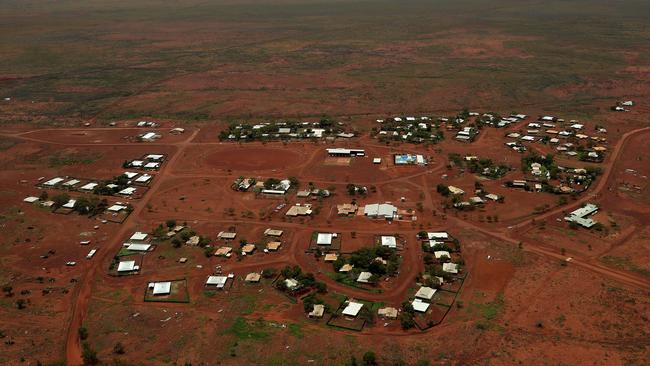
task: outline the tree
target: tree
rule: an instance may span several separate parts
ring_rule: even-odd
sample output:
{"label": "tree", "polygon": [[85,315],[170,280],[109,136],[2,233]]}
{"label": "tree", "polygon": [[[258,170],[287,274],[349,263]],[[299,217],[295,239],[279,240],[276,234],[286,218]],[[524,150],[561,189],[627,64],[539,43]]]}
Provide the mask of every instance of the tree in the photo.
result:
{"label": "tree", "polygon": [[20,299],[16,301],[16,304],[17,308],[21,310],[26,308],[27,303],[26,300],[22,299]]}
{"label": "tree", "polygon": [[44,201],[48,199],[48,192],[46,191],[42,191],[39,196],[39,199],[42,201]]}
{"label": "tree", "polygon": [[54,203],[54,205],[52,205],[56,208],[60,207],[67,203],[70,199],[69,195],[65,193],[60,193],[62,194],[58,194],[53,197],[52,200]]}
{"label": "tree", "polygon": [[113,352],[116,354],[120,354],[120,355],[125,353],[125,350],[123,345],[121,342],[117,342],[114,346],[113,348]]}
{"label": "tree", "polygon": [[78,335],[81,340],[86,340],[88,337],[88,332],[87,328],[83,327],[80,327],[78,330]]}
{"label": "tree", "polygon": [[412,313],[408,312],[405,311],[400,314],[400,322],[403,329],[406,330],[415,327],[415,321]]}
{"label": "tree", "polygon": [[372,366],[377,365],[377,362],[375,353],[371,351],[367,351],[363,356],[363,365],[366,366]]}
{"label": "tree", "polygon": [[170,230],[174,228],[176,225],[176,220],[172,219],[170,219],[166,221],[166,225]]}
{"label": "tree", "polygon": [[87,342],[84,342],[82,346],[82,358],[85,366],[86,365],[91,365],[91,366],[99,364],[100,362],[97,356],[97,352],[93,349],[90,346]]}

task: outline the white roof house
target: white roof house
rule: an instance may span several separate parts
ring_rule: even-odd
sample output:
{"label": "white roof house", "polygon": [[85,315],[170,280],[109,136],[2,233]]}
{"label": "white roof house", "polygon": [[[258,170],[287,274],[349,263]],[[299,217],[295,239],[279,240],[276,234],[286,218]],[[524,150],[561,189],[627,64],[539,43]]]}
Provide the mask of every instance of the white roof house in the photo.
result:
{"label": "white roof house", "polygon": [[107,210],[111,212],[118,212],[123,210],[127,208],[127,206],[115,204],[116,205],[109,206]]}
{"label": "white roof house", "polygon": [[451,258],[451,256],[449,252],[447,251],[436,251],[435,250],[434,255],[436,259],[440,259],[441,257],[445,256],[449,258]]}
{"label": "white roof house", "polygon": [[135,241],[142,241],[147,239],[148,235],[147,233],[139,232],[135,232],[130,238],[130,240]]}
{"label": "white roof house", "polygon": [[138,175],[140,173],[126,171],[122,174],[124,175],[128,178],[131,179]]}
{"label": "white roof house", "polygon": [[458,264],[452,263],[444,263],[442,266],[442,270],[445,272],[452,273],[458,273]]}
{"label": "white roof house", "polygon": [[382,218],[389,219],[393,219],[397,214],[397,208],[391,204],[385,203],[383,204],[369,204],[364,207],[364,215],[370,217]]}
{"label": "white roof house", "polygon": [[94,189],[98,184],[99,183],[91,182],[86,184],[79,188],[82,190],[85,190],[90,191]]}
{"label": "white roof house", "polygon": [[152,176],[148,174],[144,174],[134,180],[137,182],[140,183],[145,183],[151,180]]}
{"label": "white roof house", "polygon": [[422,286],[417,292],[416,291],[415,297],[421,299],[427,300],[431,300],[433,297],[436,291],[437,290],[429,287]]}
{"label": "white roof house", "polygon": [[128,244],[126,247],[127,250],[134,251],[148,251],[151,247],[151,245],[149,244],[132,243],[128,243]]}
{"label": "white roof house", "polygon": [[132,261],[120,261],[117,269],[118,272],[129,272],[137,270],[137,268],[135,260],[130,260]]}
{"label": "white roof house", "polygon": [[75,207],[76,203],[76,200],[72,199],[70,199],[67,203],[62,206],[63,208],[67,208],[71,209]]}
{"label": "white roof house", "polygon": [[223,288],[227,282],[228,278],[227,276],[209,276],[206,282],[206,285],[216,286],[218,288]]}
{"label": "white roof house", "polygon": [[343,315],[355,317],[357,316],[359,312],[362,308],[364,304],[350,301],[348,301],[347,305],[342,312]]}
{"label": "white roof house", "polygon": [[450,185],[448,188],[449,192],[454,195],[461,195],[465,193],[464,190],[461,189],[457,187]]}
{"label": "white roof house", "polygon": [[75,185],[81,182],[79,181],[81,180],[74,179],[72,179],[62,184],[65,186],[70,187]]}
{"label": "white roof house", "polygon": [[150,154],[145,157],[145,158],[149,160],[153,160],[157,161],[162,159],[165,156],[161,154]]}
{"label": "white roof house", "polygon": [[423,313],[426,312],[430,305],[430,304],[421,300],[417,298],[412,302],[413,309],[416,311],[421,312]]}
{"label": "white roof house", "polygon": [[153,284],[153,295],[166,295],[170,294],[171,290],[171,282],[157,282]]}
{"label": "white roof house", "polygon": [[427,235],[428,239],[438,239],[445,240],[449,239],[449,236],[447,232],[428,232]]}
{"label": "white roof house", "polygon": [[149,162],[144,165],[145,170],[146,169],[158,169],[160,167],[160,163],[156,162]]}
{"label": "white roof house", "polygon": [[394,236],[381,236],[381,245],[384,246],[391,248],[397,248],[397,244],[396,239]]}
{"label": "white roof house", "polygon": [[331,245],[332,243],[333,234],[331,233],[318,233],[316,243],[318,245]]}
{"label": "white roof house", "polygon": [[135,187],[128,187],[118,192],[119,194],[126,195],[133,195],[131,194],[135,193],[136,189]]}
{"label": "white roof house", "polygon": [[55,177],[43,183],[43,185],[49,186],[53,186],[56,185],[61,182],[65,180],[64,179],[59,177]]}
{"label": "white roof house", "polygon": [[38,197],[30,196],[28,197],[27,197],[22,201],[29,203],[33,203],[39,201],[39,199]]}
{"label": "white roof house", "polygon": [[287,288],[287,289],[292,290],[296,289],[299,285],[299,283],[296,279],[290,278],[289,279],[285,279],[284,282]]}
{"label": "white roof house", "polygon": [[372,277],[372,273],[368,272],[361,272],[358,277],[356,281],[362,283],[368,283],[370,278]]}
{"label": "white roof house", "polygon": [[144,161],[140,160],[134,160],[130,162],[130,165],[136,167],[140,167],[144,165]]}

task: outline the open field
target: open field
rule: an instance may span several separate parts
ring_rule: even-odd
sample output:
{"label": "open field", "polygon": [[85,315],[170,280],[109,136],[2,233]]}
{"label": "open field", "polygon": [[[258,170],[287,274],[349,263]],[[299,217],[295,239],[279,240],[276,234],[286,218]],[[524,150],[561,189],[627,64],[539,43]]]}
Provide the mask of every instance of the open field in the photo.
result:
{"label": "open field", "polygon": [[[345,365],[375,351],[379,365],[650,365],[650,184],[650,107],[650,61],[649,4],[644,1],[427,1],[349,0],[177,1],[140,0],[64,2],[11,1],[0,4],[0,121],[0,227],[3,233],[0,243],[0,364],[291,365]],[[315,122],[326,116],[352,136],[223,139],[219,133],[240,123],[292,120]],[[408,143],[406,134],[389,135],[383,129],[394,115],[408,120],[402,126],[423,124],[427,142]],[[485,112],[529,115],[501,129],[477,123]],[[590,229],[565,219],[588,202],[597,206]],[[412,307],[416,292],[424,286],[436,289],[423,313]],[[154,154],[163,155],[160,167],[148,169],[124,164]],[[495,178],[471,169],[470,161],[507,167]],[[125,182],[114,191],[81,190],[88,182]],[[579,188],[565,193],[534,187],[543,182]],[[142,175],[151,177],[132,194],[118,193]],[[456,135],[468,124],[478,130],[469,142],[460,142]],[[420,155],[423,162],[398,166],[395,155]],[[546,129],[573,130],[566,139],[551,142]],[[364,304],[358,315],[342,314],[347,300]],[[635,100],[628,113],[610,111],[617,101]],[[600,161],[582,161],[579,156],[603,147]],[[529,132],[544,115],[552,115],[551,127]],[[397,308],[397,319],[379,317],[379,308]],[[151,131],[161,136],[150,142],[138,142],[138,135]],[[382,236],[395,236],[396,249],[382,247]],[[316,304],[324,305],[324,316],[308,316]],[[540,141],[529,142],[509,136],[529,133]],[[538,176],[531,172],[534,158],[544,163]],[[514,140],[527,149],[519,153],[505,144]],[[120,271],[118,265],[131,259],[137,267]],[[156,127],[136,127],[138,121],[156,121]],[[169,289],[156,288],[150,283],[171,281]],[[363,149],[363,155],[327,150]],[[526,189],[509,183],[526,179]],[[456,263],[459,273],[442,269]],[[568,144],[574,156],[557,148]],[[588,173],[589,182],[575,178]]]}
{"label": "open field", "polygon": [[625,94],[636,99],[647,94],[645,83],[649,71],[647,20],[649,5],[644,1],[627,1],[623,7],[607,1],[562,1],[542,2],[504,0],[499,2],[410,0],[406,2],[341,0],[335,2],[286,0],[201,2],[186,0],[172,4],[154,0],[125,3],[92,1],[81,3],[62,1],[42,6],[37,1],[2,3],[2,33],[13,35],[2,42],[0,94],[13,98],[0,108],[3,119],[55,123],[73,119],[168,118],[187,121],[272,116],[318,116],[325,114],[345,116],[427,111],[447,111],[465,108],[507,110],[524,107],[587,116],[594,115],[593,106],[604,108],[607,100]]}

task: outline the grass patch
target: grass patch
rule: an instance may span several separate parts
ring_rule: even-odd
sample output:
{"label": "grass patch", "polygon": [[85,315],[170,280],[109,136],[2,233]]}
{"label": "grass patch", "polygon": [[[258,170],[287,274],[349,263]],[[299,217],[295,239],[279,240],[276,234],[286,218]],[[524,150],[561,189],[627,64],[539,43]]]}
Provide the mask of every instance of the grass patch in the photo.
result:
{"label": "grass patch", "polygon": [[49,167],[57,167],[75,165],[86,165],[91,164],[95,162],[101,158],[101,154],[88,154],[60,153],[49,157],[48,162]]}
{"label": "grass patch", "polygon": [[606,265],[628,271],[634,272],[647,277],[650,277],[650,268],[642,268],[631,262],[630,258],[628,257],[606,256],[600,257],[600,261]]}
{"label": "grass patch", "polygon": [[232,326],[227,329],[225,333],[233,335],[239,339],[260,340],[265,339],[269,337],[269,333],[261,329],[265,327],[264,321],[256,321],[253,326],[246,319],[242,317],[238,317],[235,321]]}
{"label": "grass patch", "polygon": [[303,333],[300,325],[298,324],[293,323],[288,325],[288,330],[291,335],[297,338],[303,338]]}

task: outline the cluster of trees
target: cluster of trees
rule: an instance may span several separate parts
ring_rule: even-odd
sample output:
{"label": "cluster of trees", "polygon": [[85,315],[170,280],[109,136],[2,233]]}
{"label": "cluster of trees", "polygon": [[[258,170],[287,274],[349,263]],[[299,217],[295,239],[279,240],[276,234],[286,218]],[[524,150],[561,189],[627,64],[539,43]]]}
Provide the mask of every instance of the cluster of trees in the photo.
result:
{"label": "cluster of trees", "polygon": [[[87,197],[83,196],[76,199],[76,203],[73,210],[80,214],[93,216],[104,212],[108,206],[108,201],[94,196]],[[61,193],[50,198],[54,202],[53,206],[55,209],[61,207],[67,203],[71,198],[67,193]],[[40,200],[47,200],[48,197],[47,192],[43,191],[40,196]],[[127,210],[132,210],[131,205],[127,205]]]}
{"label": "cluster of trees", "polygon": [[534,152],[522,157],[522,171],[527,172],[530,168],[531,163],[538,163],[542,165],[549,173],[551,179],[556,179],[558,175],[559,171],[558,167],[555,163],[553,154],[546,154],[544,157]]}
{"label": "cluster of trees", "polygon": [[368,188],[364,186],[360,186],[353,184],[347,184],[346,189],[348,193],[350,196],[354,196],[357,194],[364,196],[368,193]]}
{"label": "cluster of trees", "polygon": [[[356,276],[360,271],[366,271],[374,274],[369,281],[371,283],[376,283],[381,276],[388,275],[392,276],[396,274],[399,268],[399,258],[394,249],[380,246],[368,247],[362,248],[350,254],[348,258],[347,262],[355,266],[353,272]],[[337,260],[333,262],[334,271],[338,272],[341,267],[346,264],[346,260],[340,256]],[[386,261],[387,265],[382,262],[374,259],[380,258]]]}
{"label": "cluster of trees", "polygon": [[344,131],[335,121],[328,117],[323,117],[316,125],[304,126],[301,121],[291,121],[273,122],[267,125],[264,125],[259,128],[253,128],[254,124],[246,124],[236,123],[230,124],[228,128],[223,130],[219,134],[219,140],[228,140],[230,135],[234,135],[236,140],[242,139],[241,135],[246,136],[244,140],[275,139],[290,139],[289,134],[278,134],[279,128],[290,128],[291,131],[301,137],[306,137],[312,133],[314,128],[320,128],[325,129],[324,135],[340,133]]}
{"label": "cluster of trees", "polygon": [[[100,183],[93,189],[93,193],[99,195],[113,195],[118,192],[128,187],[129,183],[129,178],[125,174],[121,174],[123,175],[116,176],[109,180]],[[109,185],[116,185],[113,187],[109,187]]]}
{"label": "cluster of trees", "polygon": [[[299,266],[295,265],[296,266],[286,266],[281,270],[281,274],[283,279],[292,279],[296,280],[299,284],[299,289],[307,289],[312,288],[316,289],[320,293],[327,293],[327,285],[322,282],[316,281],[315,276],[311,273],[307,273],[303,272]],[[278,280],[276,283],[276,288],[281,291],[289,291],[284,280]]]}

